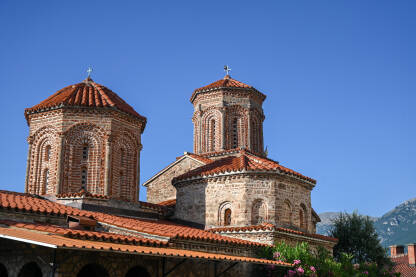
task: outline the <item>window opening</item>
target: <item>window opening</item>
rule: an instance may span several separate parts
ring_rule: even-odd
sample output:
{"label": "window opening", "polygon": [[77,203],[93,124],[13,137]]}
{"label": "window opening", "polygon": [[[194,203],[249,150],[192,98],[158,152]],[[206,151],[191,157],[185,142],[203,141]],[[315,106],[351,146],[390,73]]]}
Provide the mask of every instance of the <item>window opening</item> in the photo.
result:
{"label": "window opening", "polygon": [[227,226],[231,225],[231,209],[227,208],[224,213],[224,226]]}

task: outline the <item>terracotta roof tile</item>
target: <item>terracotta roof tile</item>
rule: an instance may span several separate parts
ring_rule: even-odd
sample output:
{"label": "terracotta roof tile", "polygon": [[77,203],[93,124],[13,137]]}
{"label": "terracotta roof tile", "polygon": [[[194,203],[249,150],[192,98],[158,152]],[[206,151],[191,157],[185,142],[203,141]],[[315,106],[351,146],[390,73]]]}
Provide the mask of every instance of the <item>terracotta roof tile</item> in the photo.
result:
{"label": "terracotta roof tile", "polygon": [[194,90],[190,100],[193,101],[197,94],[208,91],[219,89],[235,88],[236,89],[248,89],[260,94],[263,99],[267,98],[266,97],[265,95],[258,91],[253,87],[251,86],[236,80],[232,78],[228,75],[227,75],[222,79],[218,80],[210,84]]}
{"label": "terracotta roof tile", "polygon": [[30,108],[25,109],[25,114],[26,118],[30,113],[38,112],[54,108],[61,107],[75,106],[78,107],[109,107],[114,108],[138,118],[146,123],[146,118],[137,113],[134,109],[114,92],[102,85],[94,82],[91,78],[88,78],[80,83],[68,86],[58,91],[40,103]]}
{"label": "terracotta roof tile", "polygon": [[277,261],[262,259],[229,255],[208,253],[204,252],[169,248],[144,246],[140,245],[124,244],[119,243],[95,240],[83,240],[70,237],[62,237],[61,235],[51,234],[47,234],[40,232],[35,232],[31,230],[6,228],[0,227],[0,233],[4,238],[11,239],[23,239],[56,247],[65,249],[96,250],[137,254],[142,254],[158,256],[173,257],[184,257],[210,260],[225,261],[233,261],[263,264],[291,267],[294,265]]}
{"label": "terracotta roof tile", "polygon": [[11,221],[1,220],[0,224],[5,225],[16,228],[20,228],[37,231],[56,234],[71,238],[83,239],[90,240],[96,240],[114,242],[122,244],[134,244],[156,246],[164,246],[168,245],[168,242],[145,238],[139,235],[132,236],[122,235],[112,233],[104,232],[89,231],[85,230],[77,230],[54,225],[46,224],[42,224],[26,223]]}
{"label": "terracotta roof tile", "polygon": [[288,233],[290,233],[304,236],[308,237],[315,238],[328,241],[334,242],[338,242],[338,239],[336,238],[331,237],[318,234],[305,233],[300,231],[290,229],[286,228],[277,227],[276,230],[277,231]]}
{"label": "terracotta roof tile", "polygon": [[23,193],[4,191],[0,191],[0,208],[19,210],[44,214],[67,215],[71,215],[82,216],[92,218],[99,222],[139,232],[156,235],[173,239],[177,238],[182,239],[200,240],[207,241],[245,246],[253,246],[264,247],[264,244],[226,237],[206,231],[186,226],[167,220],[154,220],[131,218],[96,212],[82,210],[50,201],[37,196]]}
{"label": "terracotta roof tile", "polygon": [[258,231],[274,230],[275,228],[276,227],[272,224],[268,223],[263,223],[263,224],[247,226],[235,227],[223,227],[213,228],[209,229],[209,231],[217,233],[224,232],[239,232],[254,231]]}
{"label": "terracotta roof tile", "polygon": [[408,255],[399,255],[401,256],[392,257],[391,259],[393,263],[395,263],[394,268],[393,266],[393,271],[402,274],[399,276],[408,277],[416,277],[416,267],[413,267],[409,266],[409,264]]}
{"label": "terracotta roof tile", "polygon": [[247,226],[239,227],[227,227],[213,228],[208,230],[215,233],[239,232],[262,231],[275,231],[289,233],[303,236],[308,237],[320,239],[333,242],[337,242],[339,240],[337,239],[332,237],[315,234],[307,233],[299,231],[286,228],[278,227],[270,223],[263,223],[263,224]]}
{"label": "terracotta roof tile", "polygon": [[169,199],[171,200],[167,200],[159,203],[157,204],[163,206],[169,206],[167,207],[174,206],[176,205],[176,199]]}
{"label": "terracotta roof tile", "polygon": [[274,172],[278,171],[286,174],[295,176],[314,184],[317,182],[313,179],[305,176],[295,171],[280,165],[280,164],[272,160],[254,155],[245,150],[239,150],[239,155],[235,156],[231,156],[216,160],[206,165],[202,166],[176,177],[172,181],[173,183],[195,177],[202,177],[220,174],[238,172],[255,171]]}

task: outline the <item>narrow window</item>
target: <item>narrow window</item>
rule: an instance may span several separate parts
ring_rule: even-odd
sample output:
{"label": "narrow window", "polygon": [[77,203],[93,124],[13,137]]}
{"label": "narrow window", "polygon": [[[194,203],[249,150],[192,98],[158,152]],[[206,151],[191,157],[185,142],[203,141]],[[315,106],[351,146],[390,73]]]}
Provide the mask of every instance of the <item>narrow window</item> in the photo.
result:
{"label": "narrow window", "polygon": [[261,150],[259,148],[259,131],[257,122],[253,121],[252,124],[253,143],[253,150],[256,152],[261,152]]}
{"label": "narrow window", "polygon": [[119,196],[121,199],[124,195],[125,185],[126,187],[125,182],[125,174],[124,176],[123,171],[120,171],[119,176]]}
{"label": "narrow window", "polygon": [[82,151],[82,156],[83,160],[88,160],[89,149],[88,145],[84,145]]}
{"label": "narrow window", "polygon": [[224,226],[227,226],[231,225],[231,209],[227,208],[224,213]]}
{"label": "narrow window", "polygon": [[81,171],[81,179],[82,189],[86,190],[87,178],[87,169],[83,168]]}
{"label": "narrow window", "polygon": [[124,166],[125,164],[125,153],[124,149],[120,149],[120,162],[121,166]]}
{"label": "narrow window", "polygon": [[51,146],[49,145],[47,145],[45,151],[45,161],[49,161],[50,160],[51,150]]}
{"label": "narrow window", "polygon": [[45,190],[47,189],[49,182],[49,169],[45,169],[44,174],[44,184]]}
{"label": "narrow window", "polygon": [[304,228],[304,215],[302,210],[299,210],[299,226],[300,228]]}
{"label": "narrow window", "polygon": [[216,126],[215,125],[215,121],[213,118],[211,121],[210,139],[211,143],[210,147],[211,145],[211,151],[215,151],[215,130]]}
{"label": "narrow window", "polygon": [[238,146],[238,119],[236,118],[234,118],[232,122],[232,143],[232,148],[237,148]]}

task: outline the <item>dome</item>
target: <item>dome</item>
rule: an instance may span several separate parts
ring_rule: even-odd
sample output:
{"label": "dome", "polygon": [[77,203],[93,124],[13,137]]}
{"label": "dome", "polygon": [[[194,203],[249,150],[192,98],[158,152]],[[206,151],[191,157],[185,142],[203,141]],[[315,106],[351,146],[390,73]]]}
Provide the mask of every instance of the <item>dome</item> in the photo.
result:
{"label": "dome", "polygon": [[137,112],[114,92],[102,85],[95,82],[89,77],[83,81],[83,82],[65,87],[38,104],[30,108],[25,109],[25,114],[26,118],[30,114],[65,107],[78,107],[101,108],[113,108],[142,120],[146,122],[146,118],[142,116]]}
{"label": "dome", "polygon": [[216,90],[223,89],[241,89],[250,90],[254,92],[259,93],[263,99],[263,100],[267,97],[250,85],[243,83],[232,78],[231,77],[230,75],[226,75],[224,78],[214,82],[210,84],[197,89],[194,91],[191,97],[191,102],[194,102],[193,101],[198,94]]}

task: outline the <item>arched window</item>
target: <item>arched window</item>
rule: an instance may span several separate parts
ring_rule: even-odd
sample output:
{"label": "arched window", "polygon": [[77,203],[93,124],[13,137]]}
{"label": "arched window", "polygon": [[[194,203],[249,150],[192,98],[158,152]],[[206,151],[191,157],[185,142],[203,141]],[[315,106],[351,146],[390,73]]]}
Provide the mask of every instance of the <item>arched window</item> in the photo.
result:
{"label": "arched window", "polygon": [[45,161],[49,161],[51,156],[51,146],[49,145],[47,145],[45,149]]}
{"label": "arched window", "polygon": [[42,272],[36,262],[31,262],[26,264],[25,264],[19,272],[18,277],[42,277]]}
{"label": "arched window", "polygon": [[81,173],[81,185],[82,189],[87,190],[87,182],[88,172],[86,168],[82,168]]}
{"label": "arched window", "polygon": [[211,151],[215,151],[215,133],[216,129],[215,120],[213,119],[211,120],[210,137],[210,149]]}
{"label": "arched window", "polygon": [[292,208],[290,203],[289,200],[286,200],[283,205],[282,216],[282,223],[283,223],[287,225],[292,225]]}
{"label": "arched window", "polygon": [[233,148],[237,148],[238,146],[239,141],[238,140],[238,118],[234,118],[232,121],[231,128],[231,147]]}
{"label": "arched window", "polygon": [[221,204],[218,209],[218,225],[221,226],[226,226],[231,224],[232,208],[231,202],[227,201]]}
{"label": "arched window", "polygon": [[301,204],[299,208],[299,227],[306,230],[307,228],[307,215],[306,208],[304,204]]}
{"label": "arched window", "polygon": [[89,151],[89,147],[88,145],[84,145],[82,149],[82,159],[84,160],[88,160]]}
{"label": "arched window", "polygon": [[96,264],[87,264],[78,272],[77,277],[108,277],[109,275],[105,268],[100,265]]}
{"label": "arched window", "polygon": [[226,208],[228,209],[225,209],[224,216],[224,226],[228,226],[231,225],[231,219],[232,213],[230,208]]}
{"label": "arched window", "polygon": [[266,221],[267,219],[267,207],[265,203],[262,199],[258,199],[253,202],[252,213],[252,224],[255,225],[260,224]]}

